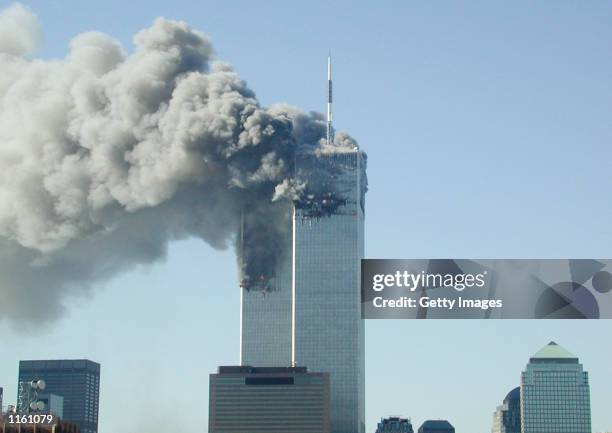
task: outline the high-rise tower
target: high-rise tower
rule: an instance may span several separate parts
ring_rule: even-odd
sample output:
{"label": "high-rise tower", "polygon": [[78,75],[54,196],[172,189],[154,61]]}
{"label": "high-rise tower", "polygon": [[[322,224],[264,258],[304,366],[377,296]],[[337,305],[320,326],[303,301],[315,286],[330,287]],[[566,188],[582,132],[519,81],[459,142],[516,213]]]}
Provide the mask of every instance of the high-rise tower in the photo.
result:
{"label": "high-rise tower", "polygon": [[[241,325],[241,365],[268,366],[306,366],[310,371],[330,373],[331,417],[331,432],[336,433],[361,433],[365,432],[364,371],[364,325],[360,315],[360,261],[364,256],[364,200],[366,185],[365,170],[366,156],[359,148],[345,148],[328,152],[304,152],[296,156],[296,175],[299,179],[330,186],[330,194],[288,207],[290,229],[287,233],[285,255],[281,259],[276,273],[274,289],[266,292],[242,290]],[[328,134],[334,130],[328,122]]]}
{"label": "high-rise tower", "polygon": [[85,359],[81,360],[34,360],[20,361],[18,382],[28,382],[43,379],[46,383],[46,393],[63,397],[63,417],[65,421],[73,422],[79,426],[81,433],[97,433],[98,427],[99,394],[100,382],[100,364]]}
{"label": "high-rise tower", "polygon": [[590,395],[588,377],[577,357],[552,341],[532,357],[521,377],[520,399],[521,405],[521,433],[591,433]]}

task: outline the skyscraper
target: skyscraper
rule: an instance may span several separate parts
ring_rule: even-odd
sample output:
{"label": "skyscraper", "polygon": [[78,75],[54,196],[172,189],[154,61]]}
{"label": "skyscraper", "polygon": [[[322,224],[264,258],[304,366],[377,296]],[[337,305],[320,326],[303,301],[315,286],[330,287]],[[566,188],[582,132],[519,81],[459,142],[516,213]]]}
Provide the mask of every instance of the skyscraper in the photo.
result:
{"label": "skyscraper", "polygon": [[210,374],[209,425],[209,433],[216,433],[330,433],[329,373],[309,373],[305,367],[274,367],[260,368],[248,366],[219,367],[218,374]]}
{"label": "skyscraper", "polygon": [[507,394],[503,401],[502,405],[498,406],[495,412],[494,411],[492,433],[521,433],[520,401],[520,387],[516,387]]}
{"label": "skyscraper", "polygon": [[364,223],[366,178],[365,174],[366,156],[359,148],[334,146],[334,132],[331,122],[331,59],[328,59],[328,82],[329,86],[327,136],[326,146],[316,151],[298,153],[295,162],[296,178],[318,186],[313,190],[329,192],[321,196],[311,196],[287,209],[289,224],[285,244],[285,253],[277,265],[273,290],[260,291],[243,289],[241,300],[241,364],[246,365],[269,366],[306,366],[310,371],[330,372],[331,390],[331,428],[333,433],[365,433],[364,325],[360,315],[360,262],[364,255]]}
{"label": "skyscraper", "polygon": [[577,357],[552,341],[535,354],[530,360],[521,376],[521,433],[591,433],[590,395],[588,377]]}
{"label": "skyscraper", "polygon": [[326,182],[333,185],[336,197],[342,197],[342,203],[330,210],[324,207],[326,198],[316,198],[311,202],[296,205],[291,211],[291,227],[287,241],[286,255],[282,259],[277,272],[275,290],[264,292],[242,290],[241,364],[246,365],[273,366],[299,365],[308,367],[312,371],[329,372],[331,383],[331,416],[333,433],[361,433],[365,432],[364,415],[365,408],[364,395],[364,324],[360,316],[360,261],[364,254],[364,230],[365,156],[358,148],[339,153],[319,154],[301,154],[296,161],[298,176],[311,182]]}
{"label": "skyscraper", "polygon": [[45,392],[63,397],[63,418],[78,425],[81,433],[97,433],[98,425],[99,392],[100,378],[100,364],[87,360],[32,360],[19,362],[19,382],[23,382],[42,379],[46,382]]}

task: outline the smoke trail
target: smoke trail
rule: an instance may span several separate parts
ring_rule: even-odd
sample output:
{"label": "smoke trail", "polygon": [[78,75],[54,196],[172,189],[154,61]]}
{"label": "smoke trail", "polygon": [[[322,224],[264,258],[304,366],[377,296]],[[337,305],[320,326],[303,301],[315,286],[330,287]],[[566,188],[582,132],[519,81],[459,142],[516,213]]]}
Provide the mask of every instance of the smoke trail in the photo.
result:
{"label": "smoke trail", "polygon": [[341,133],[332,147],[322,141],[326,128],[321,116],[284,105],[261,107],[254,94],[227,63],[212,60],[213,50],[207,37],[184,23],[161,18],[134,37],[135,52],[127,55],[118,42],[103,33],[87,32],[72,39],[68,56],[58,61],[26,58],[36,47],[40,32],[36,17],[23,6],[13,5],[0,14],[0,291],[0,318],[36,320],[51,319],[61,314],[64,297],[91,292],[95,284],[136,265],[151,263],[164,257],[169,241],[196,236],[218,249],[239,241],[239,268],[245,280],[271,275],[281,251],[287,204],[301,199],[308,186],[292,178],[295,153],[306,148],[328,152],[343,151],[356,144],[351,138]]}

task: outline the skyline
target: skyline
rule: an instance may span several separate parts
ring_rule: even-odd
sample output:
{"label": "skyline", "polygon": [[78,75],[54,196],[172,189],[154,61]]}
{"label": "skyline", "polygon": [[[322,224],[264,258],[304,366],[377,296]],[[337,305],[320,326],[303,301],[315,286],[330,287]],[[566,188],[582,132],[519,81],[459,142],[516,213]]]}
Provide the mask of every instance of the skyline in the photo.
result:
{"label": "skyline", "polygon": [[[535,370],[544,372],[550,376],[552,371],[553,376],[559,367],[549,362],[553,361],[566,360],[570,363],[562,366],[573,374],[584,375],[584,381],[586,385],[586,394],[580,394],[580,398],[584,401],[580,404],[586,404],[586,411],[588,418],[584,418],[585,414],[581,414],[583,421],[589,419],[589,428],[591,419],[590,405],[592,397],[589,389],[588,370],[583,370],[583,366],[577,355],[571,353],[566,349],[552,341],[543,346],[529,358],[525,368],[521,373],[520,386],[510,390],[502,403],[506,404],[509,398],[520,399],[521,407],[526,404],[533,405],[534,397],[540,398],[536,393],[535,389],[540,386],[542,382],[534,381],[533,375]],[[242,372],[253,372],[259,369],[247,363],[242,363],[238,366],[218,366],[217,371],[219,374],[222,370],[236,373],[240,370]],[[54,375],[56,371],[52,369],[52,375],[48,377],[48,373],[34,375],[30,372],[26,381],[44,379],[47,383],[58,387],[59,383]],[[264,367],[262,371],[270,371],[277,370],[285,373],[291,370],[306,372],[307,366],[279,366],[277,367]],[[19,364],[20,366],[19,382],[22,378],[21,366],[25,363],[29,364],[46,363],[59,363],[60,360],[49,360],[45,361],[37,360],[30,360],[26,361],[20,360]],[[66,362],[70,364],[74,361],[81,362],[85,362],[97,366],[99,375],[100,365],[90,360],[61,360],[62,364]],[[518,392],[521,388],[526,386],[530,388],[527,393],[530,400],[526,402],[521,398],[522,392]],[[329,372],[322,372],[322,370],[316,370],[312,371],[308,370],[308,373],[318,375],[322,374],[329,376]],[[547,386],[554,386],[547,391],[549,391],[556,386],[567,387],[567,383],[560,383],[557,385],[548,384]],[[508,409],[508,406],[497,406],[495,415],[499,417],[498,412],[503,408]],[[412,424],[415,418],[411,416],[406,417]],[[399,415],[392,415],[382,416],[381,418],[397,417]],[[530,420],[534,415],[533,407],[530,411]],[[68,416],[64,419],[69,422],[75,421]],[[492,431],[496,427],[495,420],[492,425]],[[211,378],[218,374],[210,373]],[[99,379],[97,379],[96,386],[99,387]],[[423,419],[422,423],[431,420]],[[438,417],[437,420],[442,420],[442,417]],[[590,432],[595,432],[595,430],[587,430]]]}
{"label": "skyline", "polygon": [[[612,133],[609,124],[612,100],[610,50],[610,6],[599,4],[577,8],[570,5],[501,7],[478,4],[463,8],[425,6],[367,10],[352,6],[353,20],[342,21],[346,7],[314,3],[301,7],[297,25],[287,25],[294,12],[284,6],[249,10],[264,29],[247,37],[231,29],[247,25],[246,14],[236,14],[237,3],[193,5],[187,2],[171,7],[161,2],[150,2],[146,11],[124,4],[95,9],[74,3],[55,11],[43,2],[25,2],[40,16],[47,41],[41,57],[63,57],[70,38],[85,29],[105,30],[131,48],[130,36],[160,15],[184,19],[212,36],[220,57],[232,61],[265,104],[282,99],[323,113],[325,101],[324,63],[329,41],[334,41],[335,125],[356,137],[370,156],[368,206],[366,217],[366,258],[489,257],[608,257],[612,238],[609,228],[610,204],[599,185],[610,185],[609,159]],[[172,243],[166,262],[124,274],[88,294],[67,300],[68,312],[57,322],[36,326],[33,334],[15,334],[2,321],[0,350],[11,355],[0,362],[0,386],[5,386],[5,401],[13,398],[14,360],[41,357],[87,357],[108,366],[103,377],[101,432],[129,432],[133,425],[120,426],[118,419],[130,403],[143,418],[149,406],[171,405],[173,391],[188,385],[201,369],[210,374],[218,365],[236,363],[238,356],[238,293],[235,260],[231,251],[217,252],[195,240]],[[524,367],[527,355],[551,339],[580,355],[592,381],[594,431],[612,430],[605,390],[610,389],[610,321],[578,322],[464,322],[370,321],[366,323],[366,428],[370,432],[379,418],[395,413],[421,420],[437,417],[430,402],[438,402],[441,414],[460,430],[489,431],[491,411],[518,380],[507,378]],[[159,380],[146,389],[160,397],[155,401],[132,401],[118,392],[127,376],[143,382],[152,375]],[[309,20],[323,9],[334,25],[322,25],[329,33],[304,39]],[[472,356],[479,356],[485,350],[494,365],[474,366]],[[471,371],[469,384],[480,397],[465,396],[464,371]],[[430,363],[449,353],[463,354],[455,363]],[[418,395],[398,398],[401,386],[419,389]],[[115,358],[117,353],[130,355],[123,365]],[[462,411],[452,407],[457,397],[463,401]],[[282,39],[266,28],[283,30]],[[501,383],[492,385],[488,380],[496,374]],[[190,347],[196,340],[207,347]],[[180,289],[182,300],[171,296]],[[401,348],[408,338],[413,347]],[[200,369],[191,365],[201,359]],[[182,406],[196,410],[188,401]],[[111,10],[126,10],[117,16]]]}

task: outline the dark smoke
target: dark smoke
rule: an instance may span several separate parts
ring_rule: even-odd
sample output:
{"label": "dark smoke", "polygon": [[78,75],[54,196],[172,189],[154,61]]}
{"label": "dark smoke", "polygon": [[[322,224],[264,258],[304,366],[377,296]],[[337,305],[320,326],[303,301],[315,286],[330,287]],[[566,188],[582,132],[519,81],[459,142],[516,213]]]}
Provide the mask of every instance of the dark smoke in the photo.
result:
{"label": "dark smoke", "polygon": [[164,259],[169,241],[196,236],[219,250],[234,243],[238,247],[240,278],[249,281],[273,277],[276,261],[282,251],[289,205],[318,197],[340,199],[294,178],[295,153],[305,151],[343,152],[356,146],[354,140],[341,133],[331,146],[322,140],[326,128],[320,115],[281,105],[265,108],[227,62],[213,61],[213,50],[208,38],[185,23],[160,19],[134,37],[135,51],[127,55],[117,41],[102,33],[88,32],[73,38],[67,58],[48,61],[28,58],[41,34],[34,14],[17,5],[0,12],[0,318],[36,320],[50,319],[61,314],[64,297],[88,294],[96,284],[132,267]]}

